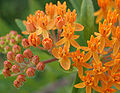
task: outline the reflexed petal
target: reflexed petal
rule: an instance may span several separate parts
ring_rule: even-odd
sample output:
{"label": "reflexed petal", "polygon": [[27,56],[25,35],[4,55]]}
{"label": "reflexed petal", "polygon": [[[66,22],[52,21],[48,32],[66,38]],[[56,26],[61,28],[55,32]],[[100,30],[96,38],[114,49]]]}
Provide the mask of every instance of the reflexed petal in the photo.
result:
{"label": "reflexed petal", "polygon": [[112,69],[112,73],[114,73],[119,69],[120,65],[119,64],[115,64],[117,65],[114,65]]}
{"label": "reflexed petal", "polygon": [[57,48],[53,48],[52,51],[52,53],[54,56],[55,57],[58,59],[60,58],[58,53],[59,51],[59,49]]}
{"label": "reflexed petal", "polygon": [[90,64],[86,63],[81,64],[86,68],[93,68]]}
{"label": "reflexed petal", "polygon": [[91,93],[91,87],[90,86],[86,86],[86,93]]}
{"label": "reflexed petal", "polygon": [[72,39],[78,39],[79,37],[79,35],[74,35],[73,34]]}
{"label": "reflexed petal", "polygon": [[114,84],[116,88],[120,90],[120,85],[115,83],[116,84]]}
{"label": "reflexed petal", "polygon": [[95,32],[93,33],[97,36],[100,36],[102,34]]}
{"label": "reflexed petal", "polygon": [[84,72],[87,73],[91,75],[92,75],[96,74],[91,70],[88,70]]}
{"label": "reflexed petal", "polygon": [[100,62],[97,52],[95,52],[97,51],[93,52],[93,57],[96,63],[99,63]]}
{"label": "reflexed petal", "polygon": [[28,31],[23,31],[22,34],[27,35],[29,34]]}
{"label": "reflexed petal", "polygon": [[104,64],[106,66],[113,66],[114,65],[114,61],[111,61]]}
{"label": "reflexed petal", "polygon": [[72,46],[76,48],[79,48],[81,46],[74,40],[72,40],[70,41]]}
{"label": "reflexed petal", "polygon": [[84,81],[83,83],[79,83],[73,86],[76,88],[84,88],[85,86]]}
{"label": "reflexed petal", "polygon": [[94,85],[97,86],[99,81],[99,76],[98,78],[95,74],[94,79]]}
{"label": "reflexed petal", "polygon": [[102,92],[103,90],[104,89],[98,86],[92,86],[93,89],[99,92]]}
{"label": "reflexed petal", "polygon": [[84,57],[84,62],[88,61],[91,57],[92,56],[92,52],[90,51],[88,51],[86,55]]}
{"label": "reflexed petal", "polygon": [[101,15],[98,15],[96,19],[96,23],[98,23],[102,20],[103,16],[103,14],[99,14]]}
{"label": "reflexed petal", "polygon": [[68,47],[66,48],[69,49],[70,47],[70,42],[68,41],[66,41],[64,46]]}
{"label": "reflexed petal", "polygon": [[64,44],[66,40],[66,38],[63,38],[59,40],[56,44],[56,46],[58,46]]}
{"label": "reflexed petal", "polygon": [[94,16],[97,16],[103,11],[100,9],[94,13]]}
{"label": "reflexed petal", "polygon": [[116,41],[114,46],[113,49],[113,55],[115,56],[118,52],[120,45],[118,41]]}
{"label": "reflexed petal", "polygon": [[99,48],[100,52],[101,54],[103,50],[104,50],[105,44],[105,38],[101,37],[100,40],[100,50]]}
{"label": "reflexed petal", "polygon": [[84,26],[78,23],[75,23],[75,31],[80,31],[84,30]]}
{"label": "reflexed petal", "polygon": [[55,21],[53,20],[52,20],[48,23],[47,28],[47,30],[49,30],[53,29],[55,25]]}
{"label": "reflexed petal", "polygon": [[80,46],[80,50],[81,49],[85,51],[89,51],[90,49],[88,47]]}
{"label": "reflexed petal", "polygon": [[69,70],[71,65],[71,61],[68,59],[70,58],[64,60],[64,59],[59,60],[60,64],[63,68],[63,69],[68,70]]}
{"label": "reflexed petal", "polygon": [[81,65],[78,69],[78,74],[81,79],[83,75],[83,67]]}

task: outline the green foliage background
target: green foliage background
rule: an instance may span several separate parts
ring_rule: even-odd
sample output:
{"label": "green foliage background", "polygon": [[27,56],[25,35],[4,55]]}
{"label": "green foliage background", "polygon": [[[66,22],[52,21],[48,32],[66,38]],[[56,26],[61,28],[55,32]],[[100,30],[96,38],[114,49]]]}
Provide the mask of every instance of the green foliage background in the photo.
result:
{"label": "green foliage background", "polygon": [[[0,93],[85,93],[85,89],[77,89],[73,88],[73,85],[76,83],[80,82],[79,78],[75,75],[77,74],[76,70],[72,71],[66,72],[60,67],[58,62],[54,62],[46,65],[46,69],[42,72],[36,72],[36,76],[33,78],[29,78],[20,89],[17,89],[13,87],[13,81],[14,81],[16,77],[4,78],[3,75],[0,75]],[[33,14],[35,11],[39,9],[44,11],[45,9],[45,4],[51,2],[55,4],[57,4],[57,0],[0,0],[0,36],[2,36],[6,34],[11,30],[15,30],[19,33],[21,34],[21,30],[25,30],[25,28],[23,25],[21,20],[25,20],[26,18],[29,14]],[[71,9],[71,10],[76,9],[78,15],[77,19],[77,23],[78,22],[85,26],[85,28],[83,32],[78,32],[75,34],[80,34],[80,38],[76,41],[81,45],[86,45],[86,41],[89,39],[91,34],[93,34],[94,31],[97,31],[97,27],[98,27],[95,23],[95,18],[93,14],[94,12],[98,10],[97,0],[58,0],[62,3],[65,1],[66,1],[67,5],[67,7]],[[53,57],[46,52],[40,51],[39,49],[35,48],[30,48],[33,50],[34,54],[39,55],[40,59],[40,60],[44,60],[52,58]],[[0,54],[0,67],[2,70],[3,66],[3,62],[6,58],[6,56],[2,54]],[[73,48],[70,49],[73,50]],[[94,93],[96,92],[94,91],[93,91]],[[75,78],[76,76],[76,80]],[[74,84],[73,82],[74,80]]]}

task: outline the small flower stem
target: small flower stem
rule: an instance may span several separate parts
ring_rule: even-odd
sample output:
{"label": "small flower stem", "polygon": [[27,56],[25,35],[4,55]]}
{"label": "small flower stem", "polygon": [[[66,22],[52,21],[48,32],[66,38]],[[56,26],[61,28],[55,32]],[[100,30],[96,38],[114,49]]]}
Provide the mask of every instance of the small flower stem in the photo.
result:
{"label": "small flower stem", "polygon": [[42,50],[46,50],[42,47],[38,46],[39,49]]}
{"label": "small flower stem", "polygon": [[55,43],[57,41],[56,38],[55,31],[53,29],[52,32],[54,39]]}
{"label": "small flower stem", "polygon": [[58,30],[58,42],[60,40],[61,30]]}
{"label": "small flower stem", "polygon": [[56,58],[52,58],[54,59],[48,59],[50,60],[41,61],[45,64],[50,63],[57,60]]}

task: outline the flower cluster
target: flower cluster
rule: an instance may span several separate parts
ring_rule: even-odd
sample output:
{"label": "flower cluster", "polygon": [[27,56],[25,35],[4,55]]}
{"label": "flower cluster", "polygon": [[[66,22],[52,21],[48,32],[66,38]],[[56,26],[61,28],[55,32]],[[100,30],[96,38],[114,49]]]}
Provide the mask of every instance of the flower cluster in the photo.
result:
{"label": "flower cluster", "polygon": [[[18,43],[19,44],[21,42],[22,38],[22,36],[15,31],[9,31],[11,32],[6,35],[1,37],[0,38],[0,52],[2,53],[6,53],[12,50],[14,52],[16,52],[14,51],[19,52],[20,51]],[[17,51],[16,51],[16,50],[17,50]]]}

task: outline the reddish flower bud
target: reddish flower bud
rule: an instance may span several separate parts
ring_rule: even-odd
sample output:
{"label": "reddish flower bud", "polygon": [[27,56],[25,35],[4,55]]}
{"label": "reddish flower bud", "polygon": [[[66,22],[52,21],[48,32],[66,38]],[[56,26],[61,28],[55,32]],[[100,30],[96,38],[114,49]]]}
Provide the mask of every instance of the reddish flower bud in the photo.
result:
{"label": "reddish flower bud", "polygon": [[25,37],[22,41],[22,44],[23,48],[28,48],[30,45],[27,39]]}
{"label": "reddish flower bud", "polygon": [[2,41],[5,40],[5,37],[0,37],[1,42]]}
{"label": "reddish flower bud", "polygon": [[44,38],[42,42],[43,47],[48,50],[52,48],[53,44],[51,39],[49,38]]}
{"label": "reddish flower bud", "polygon": [[17,65],[13,65],[11,69],[13,71],[11,72],[18,73],[20,72],[20,67]]}
{"label": "reddish flower bud", "polygon": [[31,67],[27,69],[26,73],[28,77],[31,77],[35,75],[35,69]]}
{"label": "reddish flower bud", "polygon": [[65,21],[62,16],[57,16],[56,21],[55,19],[56,26],[58,29],[62,29],[64,24],[65,24]]}
{"label": "reddish flower bud", "polygon": [[36,67],[38,71],[43,71],[45,67],[45,64],[43,62],[39,62]]}
{"label": "reddish flower bud", "polygon": [[28,38],[28,39],[30,45],[35,47],[40,45],[41,44],[41,40],[40,39],[37,35],[36,33],[31,33]]}
{"label": "reddish flower bud", "polygon": [[32,57],[31,62],[36,65],[39,63],[39,56],[36,55]]}
{"label": "reddish flower bud", "polygon": [[11,71],[8,69],[3,69],[3,73],[4,77],[8,77],[11,76]]}
{"label": "reddish flower bud", "polygon": [[4,68],[6,69],[10,69],[12,66],[12,64],[8,61],[4,61]]}
{"label": "reddish flower bud", "polygon": [[10,39],[10,45],[12,46],[16,44],[16,43],[15,39]]}
{"label": "reddish flower bud", "polygon": [[19,82],[18,80],[15,80],[13,84],[14,86],[14,87],[18,88],[22,86],[23,84],[23,82]]}
{"label": "reddish flower bud", "polygon": [[17,34],[17,32],[12,30],[11,32],[10,30],[10,35],[16,36]]}
{"label": "reddish flower bud", "polygon": [[15,57],[15,54],[11,51],[10,50],[7,54],[7,59],[11,61],[13,61]]}
{"label": "reddish flower bud", "polygon": [[21,51],[21,47],[20,46],[16,44],[16,46],[15,44],[12,48],[12,51],[17,54],[18,53]]}
{"label": "reddish flower bud", "polygon": [[6,54],[9,50],[10,52],[10,47],[9,46],[5,46],[4,51],[5,49]]}
{"label": "reddish flower bud", "polygon": [[19,33],[16,37],[16,41],[19,42],[22,40],[22,37]]}
{"label": "reddish flower bud", "polygon": [[33,55],[32,51],[30,49],[26,49],[23,53],[24,57],[27,58],[31,58]]}
{"label": "reddish flower bud", "polygon": [[25,81],[26,76],[21,74],[18,75],[16,80],[20,82],[25,82],[26,80]]}
{"label": "reddish flower bud", "polygon": [[21,54],[17,54],[15,58],[16,62],[21,63],[24,61],[24,56]]}

